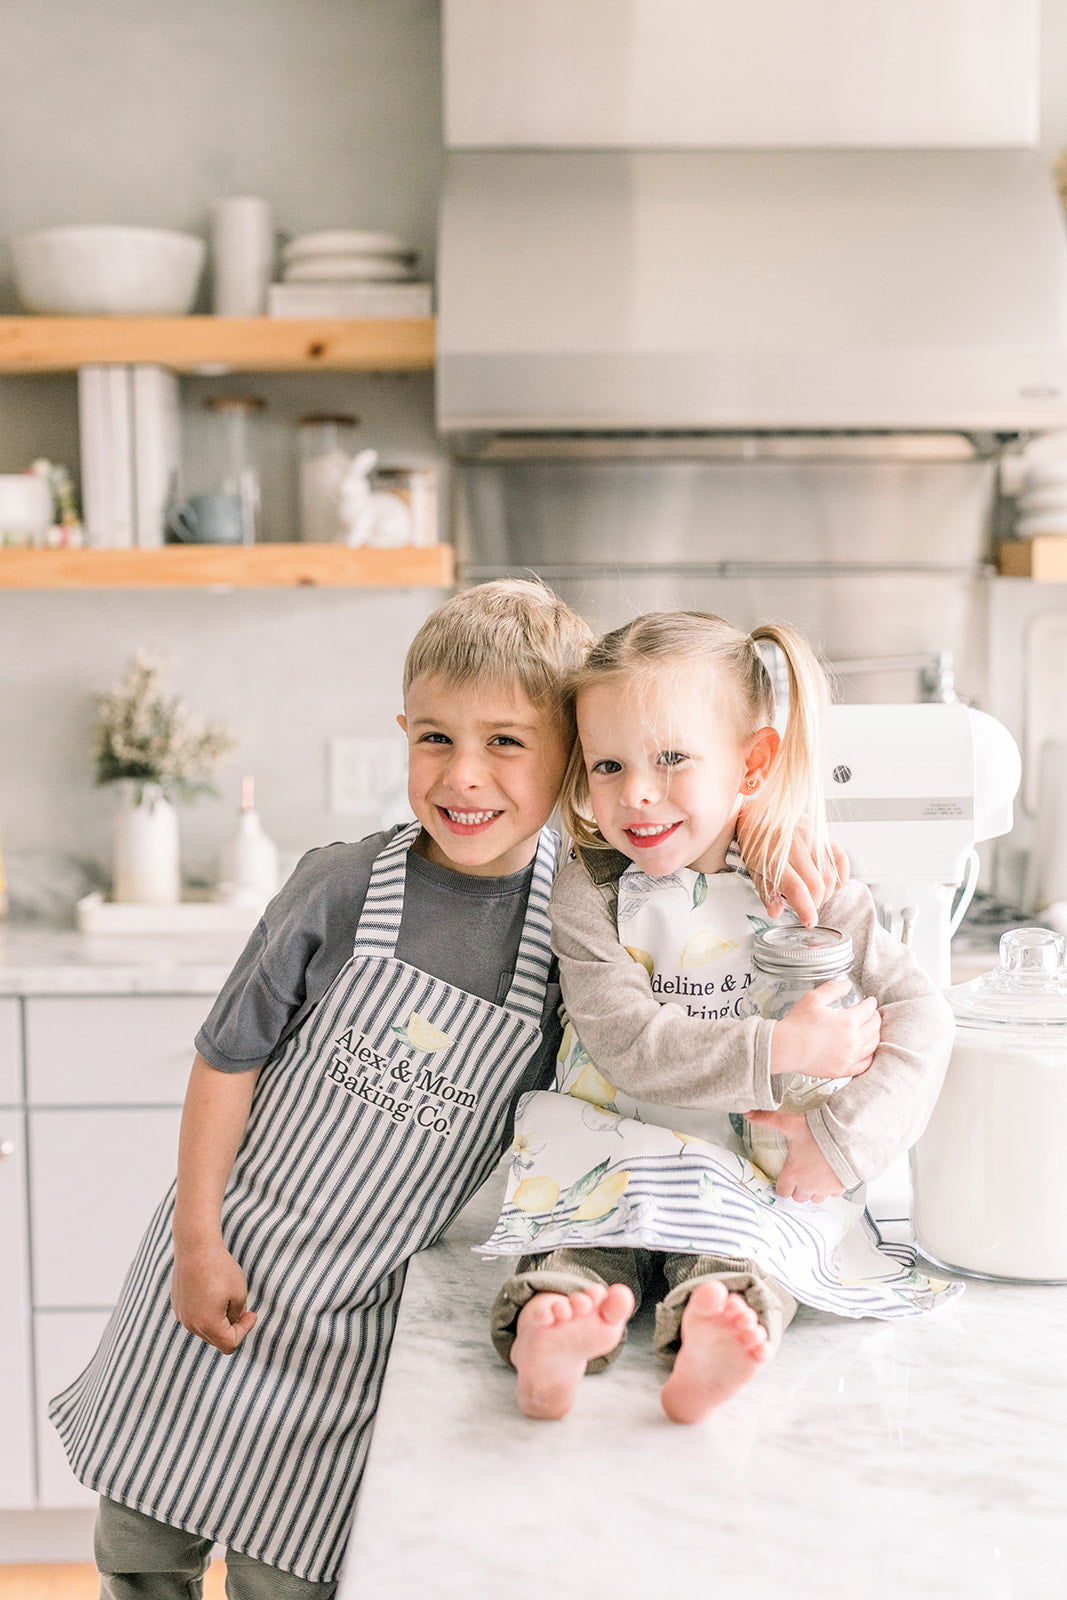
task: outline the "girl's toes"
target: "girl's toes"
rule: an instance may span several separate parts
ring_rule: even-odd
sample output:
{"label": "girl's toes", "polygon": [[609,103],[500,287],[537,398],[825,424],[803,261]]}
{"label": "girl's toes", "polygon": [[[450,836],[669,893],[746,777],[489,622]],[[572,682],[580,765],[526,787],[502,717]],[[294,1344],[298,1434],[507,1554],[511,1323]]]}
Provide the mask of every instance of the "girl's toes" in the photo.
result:
{"label": "girl's toes", "polygon": [[625,1284],[615,1284],[606,1290],[599,1307],[601,1315],[605,1321],[613,1323],[625,1321],[632,1315],[635,1301],[633,1293]]}
{"label": "girl's toes", "polygon": [[725,1286],[720,1280],[710,1280],[704,1283],[698,1284],[689,1298],[688,1304],[695,1307],[698,1314],[709,1316],[722,1315],[728,1306],[729,1295]]}

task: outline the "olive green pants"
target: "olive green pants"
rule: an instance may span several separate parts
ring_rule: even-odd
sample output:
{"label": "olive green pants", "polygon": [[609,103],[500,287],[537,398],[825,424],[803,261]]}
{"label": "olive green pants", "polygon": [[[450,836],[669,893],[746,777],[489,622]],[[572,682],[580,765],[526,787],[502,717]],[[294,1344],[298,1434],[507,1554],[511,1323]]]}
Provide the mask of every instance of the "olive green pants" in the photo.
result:
{"label": "olive green pants", "polygon": [[[538,1292],[568,1294],[580,1291],[590,1283],[624,1283],[633,1291],[637,1307],[659,1273],[666,1279],[668,1293],[656,1308],[654,1348],[660,1359],[671,1365],[680,1346],[681,1317],[690,1294],[699,1283],[715,1279],[746,1300],[767,1332],[769,1352],[774,1355],[784,1330],[794,1315],[798,1305],[786,1289],[750,1260],[706,1255],[665,1253],[630,1248],[572,1250],[562,1249],[521,1258],[515,1272],[502,1286],[490,1313],[491,1338],[502,1358],[508,1362],[520,1310]],[[616,1359],[626,1338],[625,1329],[616,1349],[587,1363],[586,1373],[601,1372]]]}
{"label": "olive green pants", "polygon": [[[201,1600],[204,1574],[209,1564],[213,1541],[159,1521],[101,1496],[95,1532],[95,1559],[101,1578],[100,1600]],[[336,1590],[336,1581],[312,1583],[235,1551],[226,1551],[226,1594],[230,1600],[330,1600]]]}

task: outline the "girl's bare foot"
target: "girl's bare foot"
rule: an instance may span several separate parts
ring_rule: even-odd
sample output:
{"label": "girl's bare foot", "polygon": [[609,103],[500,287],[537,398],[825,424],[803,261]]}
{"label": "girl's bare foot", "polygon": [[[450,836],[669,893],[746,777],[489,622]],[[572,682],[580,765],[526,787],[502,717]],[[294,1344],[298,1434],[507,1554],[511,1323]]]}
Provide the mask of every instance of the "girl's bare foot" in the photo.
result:
{"label": "girl's bare foot", "polygon": [[619,1283],[608,1287],[591,1283],[587,1290],[567,1295],[538,1292],[521,1310],[510,1358],[518,1373],[518,1401],[523,1414],[536,1419],[561,1419],[570,1409],[587,1362],[614,1349],[634,1308],[634,1296],[628,1287]]}
{"label": "girl's bare foot", "polygon": [[766,1331],[742,1296],[728,1292],[722,1283],[710,1280],[695,1287],[683,1311],[681,1326],[682,1345],[671,1373],[660,1395],[667,1416],[679,1423],[697,1423],[750,1380],[769,1357]]}

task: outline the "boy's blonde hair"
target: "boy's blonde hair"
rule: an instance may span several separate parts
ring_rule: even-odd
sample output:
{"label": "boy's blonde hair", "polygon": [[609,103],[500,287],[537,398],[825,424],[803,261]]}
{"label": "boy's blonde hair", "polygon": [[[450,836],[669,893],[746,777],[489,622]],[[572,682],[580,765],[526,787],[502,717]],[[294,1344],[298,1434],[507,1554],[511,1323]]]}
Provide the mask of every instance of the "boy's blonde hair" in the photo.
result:
{"label": "boy's blonde hair", "polygon": [[428,618],[409,647],[404,667],[403,688],[405,699],[413,681],[425,675],[437,675],[454,686],[468,683],[506,689],[520,687],[535,707],[552,709],[569,737],[574,737],[573,699],[564,695],[564,685],[582,665],[595,637],[587,623],[541,582],[515,579],[490,582],[456,593]]}
{"label": "boy's blonde hair", "polygon": [[[823,711],[828,697],[825,675],[814,653],[800,635],[787,625],[763,624],[747,635],[719,617],[697,612],[649,613],[610,633],[597,643],[566,687],[573,715],[581,689],[612,679],[643,692],[664,691],[663,674],[676,668],[679,682],[693,683],[693,666],[706,668],[710,715],[728,716],[742,743],[773,722],[775,707],[772,681],[757,645],[766,640],[779,648],[788,668],[789,710],[781,745],[761,793],[749,803],[754,823],[745,840],[745,865],[775,891],[780,887],[794,832],[802,817],[807,819],[811,852],[821,868],[831,861],[825,819],[820,755]],[[563,819],[580,855],[610,849],[592,818],[586,769],[580,744],[576,743],[564,781],[560,803]],[[715,703],[715,689],[726,686],[728,698]]]}

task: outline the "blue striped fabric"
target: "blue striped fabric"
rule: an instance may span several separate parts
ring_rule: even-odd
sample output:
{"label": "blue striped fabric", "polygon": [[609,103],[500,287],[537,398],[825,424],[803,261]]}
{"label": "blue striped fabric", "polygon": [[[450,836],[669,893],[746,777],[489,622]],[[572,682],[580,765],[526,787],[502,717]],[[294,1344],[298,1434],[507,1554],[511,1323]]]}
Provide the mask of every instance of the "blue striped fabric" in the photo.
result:
{"label": "blue striped fabric", "polygon": [[[88,1486],[152,1517],[217,1540],[303,1578],[324,1582],[336,1577],[348,1534],[409,1257],[436,1240],[491,1170],[500,1149],[515,1088],[536,1047],[549,961],[547,903],[559,841],[542,833],[514,980],[504,1008],[467,994],[395,960],[408,851],[418,827],[397,835],[375,863],[352,958],[325,998],[261,1074],[223,1207],[224,1241],[245,1272],[258,1323],[233,1357],[224,1356],[183,1329],[169,1309],[174,1191],[164,1199],[142,1243],[100,1347],[88,1369],[53,1403],[52,1414],[77,1476]],[[432,1030],[421,1049],[409,1036],[412,1014]]]}
{"label": "blue striped fabric", "polygon": [[490,1238],[476,1249],[487,1256],[571,1250],[624,1248],[751,1259],[805,1304],[844,1316],[890,1319],[919,1314],[960,1294],[962,1286],[917,1272],[914,1250],[884,1244],[858,1197],[839,1197],[814,1206],[778,1197],[773,1184],[738,1151],[704,1140],[695,1142],[656,1124],[621,1116],[552,1090],[524,1094],[517,1109],[511,1174],[501,1214]]}

